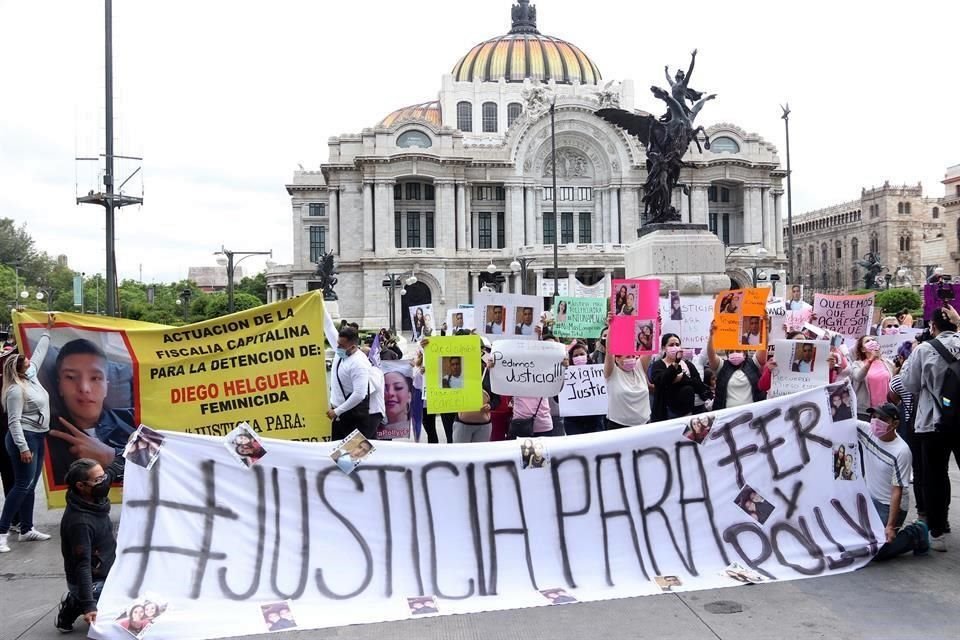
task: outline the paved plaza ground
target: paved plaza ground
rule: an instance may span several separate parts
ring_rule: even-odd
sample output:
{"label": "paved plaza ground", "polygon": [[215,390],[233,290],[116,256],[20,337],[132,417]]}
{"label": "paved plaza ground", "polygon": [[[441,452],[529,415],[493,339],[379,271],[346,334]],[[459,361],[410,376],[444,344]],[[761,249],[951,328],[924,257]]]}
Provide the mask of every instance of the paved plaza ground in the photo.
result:
{"label": "paved plaza ground", "polygon": [[[286,633],[283,638],[321,640],[347,638],[354,640],[542,640],[572,639],[633,640],[640,638],[668,638],[672,640],[757,640],[771,638],[794,638],[836,640],[869,640],[919,638],[926,640],[956,639],[960,634],[960,506],[951,513],[953,545],[950,551],[921,557],[908,556],[843,575],[762,585],[546,607]],[[65,588],[57,534],[60,511],[37,506],[37,527],[55,535],[48,543],[13,543],[14,551],[0,556],[0,640],[41,640],[63,637],[53,626],[59,597]],[[953,496],[960,496],[960,475],[953,473]],[[83,637],[82,622],[70,637]],[[264,634],[248,638],[268,638],[277,634]]]}

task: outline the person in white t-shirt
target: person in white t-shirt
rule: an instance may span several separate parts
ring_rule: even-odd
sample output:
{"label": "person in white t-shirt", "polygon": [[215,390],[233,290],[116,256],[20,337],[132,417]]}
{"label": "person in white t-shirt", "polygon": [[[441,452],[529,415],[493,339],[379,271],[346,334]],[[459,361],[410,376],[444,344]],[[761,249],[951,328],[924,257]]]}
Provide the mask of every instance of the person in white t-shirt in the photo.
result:
{"label": "person in white t-shirt", "polygon": [[891,402],[868,410],[871,419],[869,431],[859,427],[858,432],[864,462],[865,480],[874,505],[885,526],[885,542],[874,559],[886,560],[910,551],[917,555],[924,554],[930,549],[927,524],[919,520],[911,524],[903,526],[909,507],[909,486],[912,467],[912,457],[909,447],[897,434],[896,430],[899,423],[899,410]]}
{"label": "person in white t-shirt", "polygon": [[715,349],[714,342],[716,323],[712,321],[706,350],[707,363],[716,375],[716,391],[712,406],[713,410],[741,406],[765,399],[766,395],[760,388],[759,383],[766,360],[766,351],[756,351],[749,355],[742,351],[733,351],[728,353],[726,358],[719,357]]}

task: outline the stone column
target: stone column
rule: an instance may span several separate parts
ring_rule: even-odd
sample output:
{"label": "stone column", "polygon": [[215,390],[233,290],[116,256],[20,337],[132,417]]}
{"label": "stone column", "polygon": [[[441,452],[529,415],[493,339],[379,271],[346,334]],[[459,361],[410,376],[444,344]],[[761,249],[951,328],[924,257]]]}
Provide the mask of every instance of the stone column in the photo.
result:
{"label": "stone column", "polygon": [[329,203],[328,204],[328,223],[329,251],[331,251],[336,255],[340,256],[339,227],[339,187],[333,187],[328,190]]}
{"label": "stone column", "polygon": [[621,243],[625,234],[623,233],[622,220],[620,212],[620,188],[611,188],[609,195],[610,199],[611,236],[610,241],[614,243]]}
{"label": "stone column", "polygon": [[383,181],[375,183],[375,205],[377,222],[376,227],[376,255],[389,255],[394,247],[394,216],[393,185],[392,181]]}
{"label": "stone column", "polygon": [[708,185],[692,185],[690,219],[693,224],[698,224],[709,225]]}
{"label": "stone column", "polygon": [[463,217],[465,240],[464,248],[468,250],[472,249],[476,245],[472,239],[473,235],[472,200],[471,187],[470,183],[464,183],[464,217]]}
{"label": "stone column", "polygon": [[767,187],[762,190],[763,215],[764,223],[764,246],[768,252],[769,256],[777,256],[775,232],[776,231],[774,207],[771,188]]}
{"label": "stone column", "polygon": [[568,278],[567,276],[568,284],[568,295],[573,296],[576,289],[576,284],[577,280],[576,275],[576,267],[568,267]]}
{"label": "stone column", "polygon": [[434,219],[434,247],[437,255],[446,254],[452,255],[451,248],[455,246],[456,235],[454,230],[455,224],[454,183],[450,181],[437,181],[435,193],[437,198]]}
{"label": "stone column", "polygon": [[465,219],[466,205],[466,190],[463,182],[457,182],[455,187],[456,189],[456,210],[455,214],[456,218],[456,251],[464,250],[467,248],[466,239],[466,223]]}
{"label": "stone column", "polygon": [[774,227],[776,251],[777,256],[783,256],[785,252],[784,245],[784,222],[782,216],[782,208],[781,210],[783,191],[772,190],[774,202]]}
{"label": "stone column", "polygon": [[362,223],[363,235],[363,249],[366,251],[372,251],[374,247],[374,240],[373,233],[374,229],[373,214],[373,184],[366,180],[363,184],[363,219]]}
{"label": "stone column", "polygon": [[507,187],[508,205],[505,215],[507,228],[506,243],[506,249],[514,251],[519,247],[524,245],[524,190],[522,186],[518,185],[511,185]]}
{"label": "stone column", "polygon": [[544,205],[543,198],[543,189],[541,186],[537,186],[534,191],[535,195],[534,199],[535,205],[535,217],[534,221],[535,231],[532,244],[542,245],[544,244],[543,233],[543,209]]}
{"label": "stone column", "polygon": [[592,237],[592,242],[598,244],[604,243],[603,228],[602,197],[602,190],[595,188],[593,191],[593,211],[591,227]]}
{"label": "stone column", "polygon": [[533,186],[529,186],[524,189],[525,193],[524,204],[524,222],[525,226],[524,245],[531,245],[536,244],[536,199],[537,191]]}
{"label": "stone column", "polygon": [[745,191],[744,220],[744,243],[761,243],[763,239],[762,205],[760,188],[755,186],[749,186]]}
{"label": "stone column", "polygon": [[610,191],[607,187],[601,190],[601,209],[602,223],[601,230],[602,234],[601,236],[603,244],[612,242],[611,237],[610,204]]}
{"label": "stone column", "polygon": [[612,293],[612,269],[608,268],[604,268],[604,278],[603,280],[604,284],[605,296],[609,298]]}

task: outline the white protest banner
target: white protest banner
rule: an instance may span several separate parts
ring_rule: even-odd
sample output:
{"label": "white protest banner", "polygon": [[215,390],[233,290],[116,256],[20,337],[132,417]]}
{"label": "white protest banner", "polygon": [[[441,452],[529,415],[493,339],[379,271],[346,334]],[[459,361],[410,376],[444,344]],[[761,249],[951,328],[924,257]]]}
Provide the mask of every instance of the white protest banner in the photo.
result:
{"label": "white protest banner", "polygon": [[[922,330],[909,328],[903,328],[899,334],[874,336],[874,339],[880,344],[881,350],[881,355],[885,358],[891,360],[898,355],[898,350],[905,344],[911,344]],[[912,347],[907,347],[907,349],[912,349]]]}
{"label": "white protest banner", "polygon": [[[537,289],[540,297],[552,297],[554,294],[554,282],[553,278],[544,278],[541,273],[537,275]],[[558,295],[569,295],[569,285],[568,278],[562,277],[557,280],[557,285]]]}
{"label": "white protest banner", "polygon": [[[603,280],[592,285],[585,285],[576,278],[574,285],[574,297],[584,298],[607,297],[607,293],[605,288],[605,284]],[[550,294],[552,296],[552,288]],[[550,281],[551,285],[552,287],[552,281]]]}
{"label": "white protest banner", "polygon": [[814,297],[813,313],[816,319],[817,326],[831,330],[848,337],[859,337],[868,333],[870,326],[875,294],[836,296],[816,293]]}
{"label": "white protest banner", "polygon": [[566,370],[564,384],[559,396],[560,416],[591,416],[595,415],[606,416],[608,409],[606,382],[603,373],[604,365],[600,364],[569,366]]}
{"label": "white protest banner", "polygon": [[676,333],[680,335],[683,347],[693,349],[702,349],[706,347],[709,336],[709,330],[714,314],[714,297],[701,295],[682,295],[680,308],[682,320],[669,320],[677,314],[671,312],[671,303],[669,297],[661,298],[659,304],[661,316],[663,320],[661,335],[665,333]]}
{"label": "white protest banner", "polygon": [[454,335],[457,330],[473,330],[475,327],[475,315],[473,309],[467,309],[457,308],[457,309],[448,309],[446,318],[447,332],[448,335]]}
{"label": "white protest banner", "polygon": [[496,394],[527,397],[550,397],[559,394],[564,382],[562,361],[567,357],[566,349],[560,343],[548,341],[501,340],[494,344],[492,351],[494,366],[489,372],[492,391]]}
{"label": "white protest banner", "polygon": [[776,340],[785,338],[785,332],[784,321],[786,313],[784,298],[772,297],[767,299],[766,312],[769,320],[768,335],[768,343]]}
{"label": "white protest banner", "polygon": [[477,333],[493,341],[506,338],[524,340],[536,340],[535,326],[539,323],[543,308],[543,300],[539,296],[515,294],[481,293],[476,296],[474,309],[475,317],[474,322]]}
{"label": "white protest banner", "polygon": [[778,397],[826,385],[829,381],[829,366],[827,360],[830,350],[830,342],[806,340],[776,340],[774,355],[777,366],[772,375],[769,397]]}
{"label": "white protest banner", "polygon": [[[539,438],[541,465],[522,466],[523,441],[446,445],[440,460],[434,448],[399,442],[375,442],[376,453],[347,475],[329,457],[336,444],[264,440],[270,455],[249,469],[232,458],[218,438],[168,432],[158,462],[150,469],[127,467],[116,559],[99,601],[91,638],[130,640],[130,635],[113,621],[139,596],[158,592],[169,605],[145,635],[150,640],[194,640],[265,633],[262,606],[286,606],[300,630],[409,619],[429,600],[439,615],[550,606],[549,592],[561,589],[578,602],[661,594],[661,583],[678,592],[739,585],[741,571],[727,572],[734,564],[773,582],[850,572],[866,565],[884,541],[884,530],[859,471],[834,479],[835,451],[856,449],[858,422],[832,419],[825,388],[747,406],[578,438]],[[682,435],[697,418],[696,438]]]}

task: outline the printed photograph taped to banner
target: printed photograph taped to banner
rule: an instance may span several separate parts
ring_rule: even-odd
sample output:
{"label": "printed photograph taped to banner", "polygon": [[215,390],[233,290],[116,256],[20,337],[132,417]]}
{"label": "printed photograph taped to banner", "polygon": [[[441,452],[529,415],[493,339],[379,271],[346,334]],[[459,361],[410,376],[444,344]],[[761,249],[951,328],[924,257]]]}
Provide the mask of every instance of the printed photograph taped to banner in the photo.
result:
{"label": "printed photograph taped to banner", "polygon": [[825,392],[828,398],[831,421],[835,423],[851,420],[856,417],[856,412],[853,404],[855,397],[851,390],[850,385],[845,382],[844,383],[831,385],[825,388]]}
{"label": "printed photograph taped to banner", "polygon": [[682,302],[679,290],[671,290],[668,292],[669,310],[669,319],[672,321],[682,321],[683,317]]}
{"label": "printed photograph taped to banner", "polygon": [[149,470],[155,463],[160,454],[164,439],[163,435],[141,424],[138,429],[131,437],[124,449],[123,456],[126,461]]}
{"label": "printed photograph taped to banner", "polygon": [[659,338],[657,328],[657,323],[656,319],[643,319],[635,321],[634,332],[636,336],[636,355],[652,355],[658,351]]}
{"label": "printed photograph taped to banner", "polygon": [[532,438],[525,438],[520,445],[521,469],[540,469],[549,465],[550,460],[546,448],[546,444],[542,438],[530,439]]}
{"label": "printed photograph taped to banner", "polygon": [[664,592],[671,592],[674,588],[683,586],[680,577],[673,575],[667,575],[665,576],[655,576],[654,581],[661,589]]}
{"label": "printed photograph taped to banner", "polygon": [[383,423],[377,427],[377,440],[390,440],[400,438],[408,438],[411,430],[411,408],[413,400],[413,388],[412,367],[410,363],[405,361],[385,361],[380,364],[384,375],[384,401],[386,413]]}
{"label": "printed photograph taped to banner", "polygon": [[538,592],[547,599],[551,605],[559,605],[579,602],[576,598],[568,593],[564,588],[553,588],[541,590]]}
{"label": "printed photograph taped to banner", "polygon": [[633,316],[637,315],[638,306],[638,283],[626,280],[613,280],[613,287],[615,294],[611,296],[611,311],[617,316]]}
{"label": "printed photograph taped to banner", "polygon": [[769,502],[758,492],[748,485],[745,485],[743,489],[733,502],[759,524],[763,525],[774,511],[776,507]]}
{"label": "printed photograph taped to banner", "polygon": [[439,609],[436,600],[433,596],[418,596],[407,598],[408,607],[411,615],[416,616],[420,615],[435,614],[439,613]]}
{"label": "printed photograph taped to banner", "polygon": [[683,432],[683,436],[689,440],[698,444],[704,444],[713,426],[715,419],[714,415],[704,414],[700,414],[692,417]]}
{"label": "printed photograph taped to banner", "polygon": [[725,568],[723,575],[731,578],[741,583],[748,584],[758,584],[767,581],[769,579],[758,572],[746,568],[737,562],[733,562]]}
{"label": "printed photograph taped to banner", "polygon": [[342,440],[337,447],[330,453],[330,457],[339,468],[346,474],[350,474],[375,451],[375,447],[359,430],[355,430]]}
{"label": "printed photograph taped to banner", "polygon": [[534,309],[530,306],[516,306],[514,335],[523,336],[535,336],[534,328],[537,320],[534,317]]}
{"label": "printed photograph taped to banner", "polygon": [[156,596],[148,595],[148,597],[136,600],[128,606],[122,614],[115,619],[115,624],[139,640],[144,637],[148,629],[167,609],[167,604],[159,600]]}
{"label": "printed photograph taped to banner", "polygon": [[857,458],[859,449],[857,443],[837,444],[833,450],[834,462],[834,479],[838,480],[851,481],[855,480],[859,478],[857,471],[859,467]]}
{"label": "printed photograph taped to banner", "polygon": [[266,456],[267,452],[259,435],[246,423],[241,423],[224,438],[224,445],[231,456],[246,467],[250,468]]}
{"label": "printed photograph taped to banner", "polygon": [[[57,323],[50,331],[50,345],[43,363],[38,362],[38,379],[50,396],[51,430],[63,430],[60,417],[112,447],[116,452],[122,454],[137,425],[138,376],[138,366],[125,331],[70,326],[62,321],[69,314],[57,314]],[[48,500],[52,491],[65,490],[65,474],[74,457],[65,442],[55,438],[46,438],[47,453],[44,464]],[[46,324],[19,323],[19,344],[28,345],[30,354],[46,328]],[[17,314],[18,320],[25,314]]]}
{"label": "printed photograph taped to banner", "polygon": [[273,632],[294,629],[298,626],[291,609],[289,601],[283,601],[266,604],[260,606],[261,613],[267,632]]}
{"label": "printed photograph taped to banner", "polygon": [[504,335],[506,327],[507,308],[502,305],[495,304],[484,306],[484,329],[483,333],[491,335]]}

